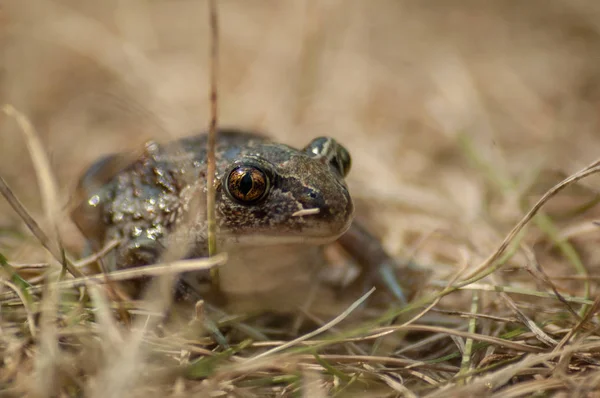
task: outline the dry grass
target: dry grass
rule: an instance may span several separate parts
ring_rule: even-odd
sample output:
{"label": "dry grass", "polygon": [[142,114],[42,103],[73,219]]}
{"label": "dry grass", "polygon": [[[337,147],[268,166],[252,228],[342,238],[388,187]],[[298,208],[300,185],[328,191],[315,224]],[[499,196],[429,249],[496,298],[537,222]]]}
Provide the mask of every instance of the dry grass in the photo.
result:
{"label": "dry grass", "polygon": [[[0,389],[2,396],[361,396],[519,396],[542,395],[596,396],[600,382],[600,343],[597,317],[600,270],[598,186],[600,79],[596,60],[600,45],[599,5],[590,0],[479,1],[475,0],[376,1],[220,0],[219,124],[266,131],[283,142],[303,147],[310,136],[331,135],[346,145],[354,156],[349,182],[361,219],[376,231],[391,254],[413,260],[432,276],[406,307],[372,305],[371,298],[355,296],[325,320],[314,305],[293,319],[271,319],[267,315],[230,316],[202,301],[191,311],[171,306],[166,287],[173,272],[212,266],[213,262],[187,262],[118,273],[114,279],[162,274],[141,301],[127,300],[102,277],[88,278],[90,260],[71,261],[83,243],[64,212],[79,173],[100,155],[125,148],[135,150],[148,138],[164,140],[206,129],[210,118],[208,8],[205,0],[38,0],[34,8],[18,0],[0,0],[1,98],[5,113],[0,118],[0,174],[22,206],[19,214],[1,200],[0,207]],[[219,328],[230,346],[219,345]]]}

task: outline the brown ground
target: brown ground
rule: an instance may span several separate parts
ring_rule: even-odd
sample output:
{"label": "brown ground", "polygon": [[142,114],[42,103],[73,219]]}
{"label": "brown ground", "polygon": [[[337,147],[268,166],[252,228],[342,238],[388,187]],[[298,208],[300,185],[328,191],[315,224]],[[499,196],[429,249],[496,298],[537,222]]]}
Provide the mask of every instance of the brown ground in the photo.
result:
{"label": "brown ground", "polygon": [[[549,187],[600,157],[600,3],[590,0],[471,1],[467,0],[376,1],[222,0],[218,2],[221,31],[219,124],[262,130],[287,143],[303,147],[312,136],[331,135],[346,145],[354,156],[349,183],[362,217],[375,229],[390,252],[399,256],[413,255],[420,264],[434,264],[432,281],[421,296],[438,291],[460,272],[459,281],[474,271]],[[82,170],[100,155],[125,148],[137,149],[146,140],[188,135],[208,127],[209,32],[206,0],[36,0],[34,6],[24,0],[0,0],[0,100],[17,108],[30,119],[46,145],[65,205]],[[514,323],[480,318],[471,333],[500,337],[533,319],[543,332],[528,324],[524,335],[509,338],[551,352],[580,319],[557,299],[540,299],[531,292],[552,292],[533,265],[537,262],[550,277],[585,275],[577,280],[552,279],[562,294],[585,297],[582,278],[600,274],[599,230],[591,221],[598,218],[598,207],[582,211],[581,206],[598,197],[599,175],[567,188],[543,208],[549,219],[534,219],[519,250],[500,271],[469,289],[445,297],[435,308],[471,312],[522,320]],[[598,383],[597,347],[572,356],[548,357],[533,366],[517,355],[521,348],[492,344],[476,351],[468,361],[459,357],[440,363],[475,370],[509,358],[520,364],[461,381],[454,378],[459,369],[417,369],[412,373],[396,363],[383,370],[366,360],[338,365],[345,374],[377,373],[359,386],[374,396],[499,393],[511,397],[545,390],[586,393]],[[36,177],[23,136],[13,118],[0,117],[0,174],[37,219],[45,226]],[[303,374],[304,383],[243,387],[229,373],[200,384],[185,385],[192,392],[215,387],[239,396],[290,394],[298,386],[307,397],[337,392],[333,377],[318,366],[303,366],[301,357],[274,369],[253,370],[263,376]],[[21,240],[0,235],[0,251],[14,262],[41,261],[45,258],[34,239]],[[465,350],[466,336],[454,336],[434,345],[388,356],[419,361]],[[101,392],[92,365],[73,381],[57,382],[68,396],[74,384],[90,394]],[[416,323],[467,331],[468,319],[431,312]],[[132,396],[178,391],[164,374],[155,384],[128,383]],[[597,342],[597,322],[592,316],[565,347]],[[16,214],[0,199],[0,229],[26,231]],[[0,378],[0,390],[29,386],[30,371],[23,367],[16,377]],[[60,221],[67,248],[82,242],[66,219]],[[507,297],[482,290],[482,286],[501,285],[523,290]],[[436,334],[416,331],[402,347]],[[590,278],[592,302],[598,293],[597,282]],[[10,344],[19,344],[15,337],[5,341],[5,354]],[[540,343],[547,334],[555,340]],[[117,385],[114,394],[125,394]]]}

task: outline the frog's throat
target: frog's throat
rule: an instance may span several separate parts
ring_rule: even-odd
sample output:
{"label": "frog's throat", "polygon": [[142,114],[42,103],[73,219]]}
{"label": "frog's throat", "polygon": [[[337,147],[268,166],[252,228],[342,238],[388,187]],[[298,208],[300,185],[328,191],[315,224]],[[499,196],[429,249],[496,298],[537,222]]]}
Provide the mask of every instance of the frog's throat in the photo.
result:
{"label": "frog's throat", "polygon": [[223,247],[234,246],[253,246],[258,247],[262,246],[295,245],[323,245],[336,241],[343,233],[335,235],[321,236],[293,235],[275,235],[259,234],[235,235],[221,234],[219,237],[220,242]]}

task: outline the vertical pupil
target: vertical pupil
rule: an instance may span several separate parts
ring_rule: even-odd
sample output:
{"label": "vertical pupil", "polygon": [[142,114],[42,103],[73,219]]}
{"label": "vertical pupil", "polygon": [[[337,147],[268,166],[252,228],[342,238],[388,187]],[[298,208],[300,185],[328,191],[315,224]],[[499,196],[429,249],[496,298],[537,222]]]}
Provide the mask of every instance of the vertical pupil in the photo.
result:
{"label": "vertical pupil", "polygon": [[252,190],[253,186],[253,180],[251,174],[251,172],[246,172],[240,181],[239,185],[239,189],[242,194],[246,195]]}

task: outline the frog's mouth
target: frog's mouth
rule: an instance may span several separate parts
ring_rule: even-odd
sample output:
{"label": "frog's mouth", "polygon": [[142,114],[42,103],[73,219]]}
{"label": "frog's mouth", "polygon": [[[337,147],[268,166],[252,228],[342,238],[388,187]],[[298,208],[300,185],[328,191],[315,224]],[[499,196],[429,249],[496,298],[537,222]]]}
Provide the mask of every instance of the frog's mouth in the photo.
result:
{"label": "frog's mouth", "polygon": [[345,231],[336,235],[325,235],[321,236],[315,235],[297,234],[281,235],[255,233],[246,235],[224,234],[220,234],[220,240],[226,245],[230,244],[242,246],[263,246],[286,245],[322,245],[334,242],[345,233]]}
{"label": "frog's mouth", "polygon": [[[300,223],[286,226],[281,226],[275,233],[270,229],[266,230],[254,229],[230,231],[219,231],[219,237],[223,242],[243,246],[253,246],[290,245],[296,244],[309,245],[321,245],[330,243],[335,241],[345,233],[349,228],[352,222],[352,217],[350,217],[344,222],[336,225],[315,223],[308,223],[308,225],[304,225]],[[300,211],[295,217],[305,216],[310,217],[314,212]]]}

